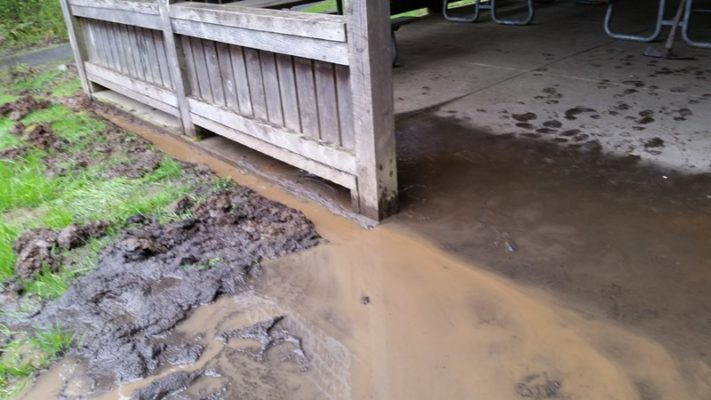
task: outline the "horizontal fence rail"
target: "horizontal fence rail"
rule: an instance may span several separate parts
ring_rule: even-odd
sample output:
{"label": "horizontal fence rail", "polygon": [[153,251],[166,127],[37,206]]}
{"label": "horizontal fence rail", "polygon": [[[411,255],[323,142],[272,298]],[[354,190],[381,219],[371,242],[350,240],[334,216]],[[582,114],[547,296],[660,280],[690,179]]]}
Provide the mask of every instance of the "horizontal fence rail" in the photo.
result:
{"label": "horizontal fence rail", "polygon": [[[362,143],[355,131],[362,119],[356,119],[365,81],[352,79],[352,74],[373,62],[369,57],[363,58],[365,65],[360,65],[359,54],[369,51],[368,45],[354,47],[347,16],[313,14],[239,6],[239,2],[222,5],[186,2],[169,4],[167,0],[154,1],[106,0],[62,0],[78,66],[87,91],[97,84],[180,118],[186,134],[194,133],[193,126],[202,127],[273,157],[348,188],[358,209],[374,218],[381,218],[382,196],[395,199],[395,177],[384,183],[371,170],[384,167],[373,164],[373,155],[392,153],[389,168],[394,169],[394,149],[361,151]],[[392,109],[383,110],[386,134],[392,135]],[[375,189],[375,198],[364,196],[374,186],[388,186],[389,193]],[[390,76],[384,75],[381,82],[384,89],[392,91]],[[366,137],[374,127],[366,125],[360,134]],[[365,87],[365,96],[372,96],[372,88]],[[366,121],[373,116],[372,111],[365,116]]]}

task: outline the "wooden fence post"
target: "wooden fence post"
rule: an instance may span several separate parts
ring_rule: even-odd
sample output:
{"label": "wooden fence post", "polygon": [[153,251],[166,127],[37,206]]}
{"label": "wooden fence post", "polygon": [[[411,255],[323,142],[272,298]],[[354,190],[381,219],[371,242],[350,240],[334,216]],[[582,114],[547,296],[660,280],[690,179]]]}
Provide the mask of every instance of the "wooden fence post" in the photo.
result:
{"label": "wooden fence post", "polygon": [[171,24],[170,11],[170,3],[176,0],[158,0],[163,30],[164,41],[170,74],[177,101],[178,109],[184,134],[190,136],[196,136],[196,131],[191,116],[185,88],[187,87],[186,75],[182,58],[183,53],[179,50]]}
{"label": "wooden fence post", "polygon": [[376,220],[381,220],[397,211],[397,174],[394,130],[392,69],[391,64],[391,34],[389,2],[381,0],[349,0],[347,4],[347,15],[351,89],[353,98],[353,106],[358,189],[358,204],[361,213]]}
{"label": "wooden fence post", "polygon": [[89,96],[93,91],[93,84],[88,80],[84,64],[84,62],[87,58],[84,40],[79,22],[72,14],[67,0],[60,0],[60,3],[68,33],[68,35],[80,81],[83,91]]}

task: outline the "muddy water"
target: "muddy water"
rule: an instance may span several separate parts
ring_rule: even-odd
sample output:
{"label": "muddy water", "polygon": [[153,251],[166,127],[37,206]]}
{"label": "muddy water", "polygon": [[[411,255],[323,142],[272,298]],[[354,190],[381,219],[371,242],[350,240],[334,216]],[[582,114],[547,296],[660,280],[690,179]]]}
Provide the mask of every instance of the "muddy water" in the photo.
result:
{"label": "muddy water", "polygon": [[[311,204],[303,202],[219,162],[197,154],[184,143],[161,140],[162,149],[197,162],[208,162],[215,170],[253,188],[268,197],[304,211],[330,243],[266,264],[254,292],[201,308],[177,330],[187,338],[203,334],[209,345],[199,362],[184,369],[191,371],[210,366],[221,366],[222,377],[207,377],[188,390],[204,393],[224,387],[250,398],[289,398],[386,399],[409,398],[540,399],[711,399],[711,369],[702,352],[706,332],[701,324],[695,331],[684,325],[662,331],[606,315],[588,292],[596,292],[602,272],[624,284],[621,294],[638,295],[655,282],[673,279],[656,268],[645,270],[640,265],[658,266],[653,256],[644,264],[629,255],[614,274],[595,254],[618,256],[641,246],[654,256],[658,251],[636,240],[629,244],[620,239],[654,224],[615,231],[609,240],[617,246],[601,247],[595,235],[581,235],[581,227],[598,223],[605,227],[604,218],[593,219],[595,202],[612,207],[600,199],[617,198],[616,193],[595,196],[600,191],[570,182],[590,182],[580,178],[568,181],[571,196],[579,200],[590,196],[590,215],[566,226],[554,214],[511,208],[507,215],[495,206],[506,201],[485,191],[516,168],[514,161],[487,175],[471,175],[457,159],[474,160],[469,153],[457,158],[421,155],[412,148],[402,150],[406,200],[403,215],[377,229],[366,231]],[[276,315],[285,316],[288,331],[301,338],[307,363],[292,363],[279,357],[258,364],[246,358],[228,358],[224,343],[213,339],[219,331],[246,326]],[[688,244],[672,253],[699,262],[687,268],[679,288],[669,288],[667,298],[658,290],[643,296],[644,301],[657,297],[670,305],[665,315],[674,315],[678,305],[703,300],[695,285],[703,286],[708,272],[703,263],[704,249],[696,243],[706,226],[697,209],[697,219],[689,221],[678,214],[657,218],[678,227],[663,239],[682,234]],[[37,385],[25,398],[55,398],[67,381],[81,387],[81,365],[68,360],[40,378]],[[568,269],[553,256],[566,254],[590,268],[588,274],[565,280],[548,279],[544,265],[555,271]],[[446,159],[463,180],[453,179],[453,186],[435,184],[445,181],[436,168],[415,176],[414,164],[441,168]],[[630,208],[612,208],[614,218],[629,223],[627,210],[658,205],[661,200],[639,204],[629,197],[618,200]],[[504,224],[508,218],[533,224],[540,215],[553,219],[527,231],[528,237]],[[149,382],[135,382],[103,395],[102,399],[124,398]],[[532,187],[544,181],[526,179],[510,183],[527,189],[528,199],[536,199]],[[685,348],[668,341],[674,331],[693,340]],[[531,259],[512,273],[504,261],[517,257]],[[254,391],[239,392],[251,374]],[[560,195],[565,187],[551,188],[550,184],[542,187]],[[437,195],[454,199],[450,204],[438,202]],[[688,301],[682,298],[683,287],[691,288]],[[589,264],[598,263],[603,267],[598,275]],[[559,202],[550,206],[568,216]],[[469,192],[467,184],[479,191],[478,197]],[[474,176],[488,185],[475,186]],[[695,309],[699,314],[707,305],[697,304]],[[626,274],[636,274],[632,286]],[[660,319],[658,325],[679,319]],[[673,196],[663,204],[682,200]],[[489,208],[479,208],[484,197]],[[643,280],[645,273],[657,277]]]}

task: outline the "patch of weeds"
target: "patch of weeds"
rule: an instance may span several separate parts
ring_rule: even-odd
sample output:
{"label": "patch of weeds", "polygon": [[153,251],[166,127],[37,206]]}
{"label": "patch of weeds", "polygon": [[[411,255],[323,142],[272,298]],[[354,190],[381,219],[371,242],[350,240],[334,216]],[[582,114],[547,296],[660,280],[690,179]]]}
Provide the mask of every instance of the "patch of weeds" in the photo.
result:
{"label": "patch of weeds", "polygon": [[8,94],[1,92],[0,93],[0,105],[11,102],[15,101],[17,98],[17,96]]}
{"label": "patch of weeds", "polygon": [[42,203],[56,198],[60,184],[59,179],[49,179],[45,177],[45,167],[42,160],[43,153],[39,151],[31,151],[22,160],[16,161],[0,160],[0,213],[10,209],[24,207],[33,207]]}
{"label": "patch of weeds", "polygon": [[0,150],[10,149],[18,146],[22,144],[22,141],[14,135],[9,132],[14,124],[15,123],[8,118],[0,118]]}
{"label": "patch of weeds", "polygon": [[68,282],[73,276],[65,270],[54,272],[45,267],[40,272],[36,274],[34,278],[24,283],[23,288],[24,286],[25,293],[35,295],[43,299],[50,300],[61,297],[68,288]]}
{"label": "patch of weeds", "polygon": [[0,324],[0,342],[2,346],[0,350],[0,399],[9,399],[19,394],[36,371],[48,367],[52,361],[63,354],[69,347],[73,340],[73,335],[63,329],[58,325],[46,330],[37,330],[28,335],[22,332],[14,332],[6,326]]}
{"label": "patch of weeds", "polygon": [[97,134],[105,129],[106,125],[102,121],[90,117],[83,113],[76,113],[66,106],[59,104],[55,104],[47,108],[40,110],[34,111],[23,118],[22,122],[27,125],[41,123],[49,123],[54,133],[63,138],[71,142],[83,138],[89,134]]}
{"label": "patch of weeds", "polygon": [[61,76],[63,72],[55,68],[49,68],[36,71],[31,69],[29,72],[20,79],[15,80],[12,87],[15,91],[43,91],[50,87],[52,82]]}
{"label": "patch of weeds", "polygon": [[77,93],[82,90],[80,81],[75,77],[70,78],[66,79],[54,86],[50,93],[54,97],[64,97],[71,96]]}

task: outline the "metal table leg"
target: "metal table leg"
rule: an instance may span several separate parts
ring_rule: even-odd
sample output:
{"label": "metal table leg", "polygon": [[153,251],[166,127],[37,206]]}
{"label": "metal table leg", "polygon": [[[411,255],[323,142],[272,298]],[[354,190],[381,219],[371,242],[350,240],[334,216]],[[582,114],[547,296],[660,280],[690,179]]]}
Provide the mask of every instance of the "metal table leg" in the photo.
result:
{"label": "metal table leg", "polygon": [[636,35],[613,32],[611,28],[611,25],[615,8],[615,4],[619,0],[610,0],[607,9],[604,21],[604,29],[607,35],[616,39],[637,41],[646,42],[651,42],[657,40],[661,34],[664,26],[668,26],[672,24],[672,21],[664,19],[666,0],[659,0],[659,6],[656,21],[655,29],[653,33],[647,36]]}
{"label": "metal table leg", "polygon": [[490,10],[491,17],[494,22],[504,25],[527,25],[531,23],[534,17],[535,10],[534,12],[533,0],[527,0],[527,17],[520,20],[515,20],[498,18],[497,13],[496,0],[490,0],[489,4],[482,4],[480,0],[475,0],[473,4],[473,13],[460,16],[450,15],[448,8],[448,4],[449,0],[443,0],[443,15],[448,21],[459,22],[476,22],[480,16],[481,10]]}
{"label": "metal table leg", "polygon": [[689,36],[690,22],[691,17],[694,12],[707,13],[711,13],[711,10],[705,9],[693,9],[693,0],[687,0],[685,9],[684,18],[682,25],[682,37],[686,44],[690,46],[702,48],[711,49],[711,42],[698,41],[694,40]]}

